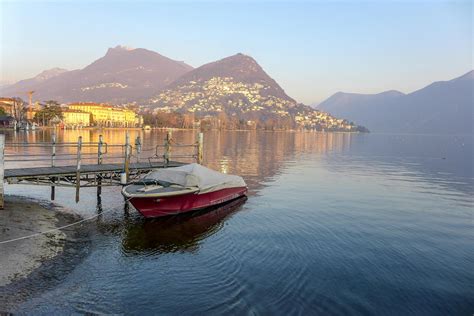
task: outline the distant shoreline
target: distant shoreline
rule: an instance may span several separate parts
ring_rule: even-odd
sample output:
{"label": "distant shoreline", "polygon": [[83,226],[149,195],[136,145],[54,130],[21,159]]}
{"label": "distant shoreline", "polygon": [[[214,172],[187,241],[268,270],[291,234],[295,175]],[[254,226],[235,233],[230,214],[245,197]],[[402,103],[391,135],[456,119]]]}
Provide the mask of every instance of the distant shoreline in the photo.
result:
{"label": "distant shoreline", "polygon": [[[150,129],[145,129],[141,127],[91,127],[75,128],[61,129],[54,127],[46,126],[48,127],[37,127],[36,130],[27,130],[27,132],[37,131],[44,130],[60,130],[64,131],[85,130],[138,130],[149,131],[156,130],[165,131],[169,130],[174,131],[202,131],[197,128],[188,128],[166,127],[153,127]],[[351,131],[321,131],[306,129],[301,130],[295,129],[273,129],[275,130],[267,129],[206,129],[202,132],[215,131],[240,131],[251,132],[255,131],[266,132],[303,132],[326,133],[336,133],[359,134],[366,134],[371,132]],[[13,128],[0,127],[0,131],[13,131]],[[20,130],[23,132],[26,130]]]}

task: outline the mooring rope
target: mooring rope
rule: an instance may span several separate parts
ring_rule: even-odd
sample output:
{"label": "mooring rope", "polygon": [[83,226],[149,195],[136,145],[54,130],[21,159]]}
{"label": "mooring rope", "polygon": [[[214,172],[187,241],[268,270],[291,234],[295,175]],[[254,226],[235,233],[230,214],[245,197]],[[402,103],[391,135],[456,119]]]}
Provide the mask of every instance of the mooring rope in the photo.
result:
{"label": "mooring rope", "polygon": [[52,229],[45,231],[21,237],[8,240],[4,241],[0,241],[0,245],[12,242],[26,239],[38,236],[47,234],[52,232],[59,231],[66,228],[76,225],[95,218],[106,213],[113,211],[115,209],[111,209],[109,210],[103,211],[90,217],[82,219],[76,222],[66,225]]}

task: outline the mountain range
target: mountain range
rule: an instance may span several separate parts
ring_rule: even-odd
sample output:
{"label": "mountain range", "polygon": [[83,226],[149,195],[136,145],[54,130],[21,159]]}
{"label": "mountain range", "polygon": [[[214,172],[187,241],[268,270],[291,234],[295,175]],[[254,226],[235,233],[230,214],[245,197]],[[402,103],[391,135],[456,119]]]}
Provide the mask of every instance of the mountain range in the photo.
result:
{"label": "mountain range", "polygon": [[436,82],[420,90],[407,94],[392,90],[376,94],[362,94],[338,92],[321,103],[315,109],[293,100],[262,68],[250,55],[238,54],[194,68],[181,61],[177,61],[143,48],[132,49],[121,46],[108,49],[105,55],[82,69],[70,70],[55,68],[44,71],[34,78],[23,80],[11,85],[0,87],[0,95],[7,97],[19,96],[26,98],[26,91],[35,91],[34,100],[55,100],[62,103],[73,102],[99,102],[117,104],[135,103],[143,108],[155,111],[173,111],[203,115],[217,115],[224,114],[243,120],[273,121],[286,126],[301,126],[323,130],[366,130],[350,122],[355,122],[377,132],[456,133],[472,133],[473,121],[473,71],[453,80]]}
{"label": "mountain range", "polygon": [[148,96],[152,95],[179,77],[194,68],[182,62],[173,60],[152,51],[140,48],[136,49],[131,49],[121,46],[108,49],[106,55],[82,69],[69,71],[57,68],[46,71],[31,79],[23,80],[1,89],[0,94],[4,96],[18,96],[25,95],[28,90],[35,91],[34,98],[41,100],[55,100],[61,102],[75,102],[80,101],[120,103],[130,102]]}
{"label": "mountain range", "polygon": [[365,131],[365,129],[343,119],[339,119],[328,114],[297,102],[286,94],[276,81],[272,79],[252,57],[240,53],[199,67],[195,69],[183,62],[173,60],[146,49],[132,49],[120,46],[108,50],[105,56],[82,69],[69,71],[57,68],[43,72],[37,76],[0,89],[0,96],[18,96],[25,95],[27,91],[35,91],[34,100],[55,100],[62,103],[73,102],[103,102],[115,104],[126,104],[133,103],[147,110],[186,113],[192,113],[202,116],[209,115],[227,117],[239,122],[252,121],[264,126],[274,128],[286,128],[303,127],[321,130],[356,131]]}
{"label": "mountain range", "polygon": [[318,109],[329,112],[334,115],[344,117],[349,120],[353,120],[367,127],[372,131],[381,132],[428,133],[456,134],[461,133],[473,133],[474,119],[473,115],[474,101],[473,95],[474,87],[474,70],[452,80],[435,82],[419,90],[406,94],[396,91],[388,91],[376,94],[360,94],[339,92],[333,95],[318,105]]}

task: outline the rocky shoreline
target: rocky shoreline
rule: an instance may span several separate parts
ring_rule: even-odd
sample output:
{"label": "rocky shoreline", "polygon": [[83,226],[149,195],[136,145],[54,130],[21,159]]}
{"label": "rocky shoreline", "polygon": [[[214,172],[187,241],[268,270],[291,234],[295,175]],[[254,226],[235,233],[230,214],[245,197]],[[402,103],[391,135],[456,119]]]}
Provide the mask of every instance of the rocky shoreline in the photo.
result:
{"label": "rocky shoreline", "polygon": [[[59,230],[54,229],[79,221],[81,217],[67,210],[52,203],[19,196],[5,196],[5,209],[0,211],[0,272],[0,312],[10,312],[17,305],[32,295],[57,283],[69,273],[85,256],[88,252],[90,241],[87,223],[79,224]],[[36,235],[29,238],[12,241],[7,243],[2,242],[46,231],[50,231],[48,233]]]}

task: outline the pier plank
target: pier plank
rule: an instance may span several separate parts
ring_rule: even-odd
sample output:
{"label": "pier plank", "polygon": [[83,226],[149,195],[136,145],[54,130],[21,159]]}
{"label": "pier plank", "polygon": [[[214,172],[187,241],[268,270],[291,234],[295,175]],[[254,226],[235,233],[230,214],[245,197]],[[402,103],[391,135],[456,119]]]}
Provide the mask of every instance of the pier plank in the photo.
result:
{"label": "pier plank", "polygon": [[[16,178],[44,176],[50,176],[52,177],[62,175],[72,175],[76,174],[77,168],[76,164],[69,166],[39,167],[11,169],[5,169],[4,176],[5,179]],[[81,174],[91,174],[111,172],[119,172],[124,170],[124,163],[118,163],[116,164],[86,164],[81,166]],[[154,162],[150,163],[146,162],[138,163],[130,163],[129,167],[131,172],[149,170],[167,167],[176,167],[186,164],[181,162],[170,161],[167,166],[162,162]]]}

